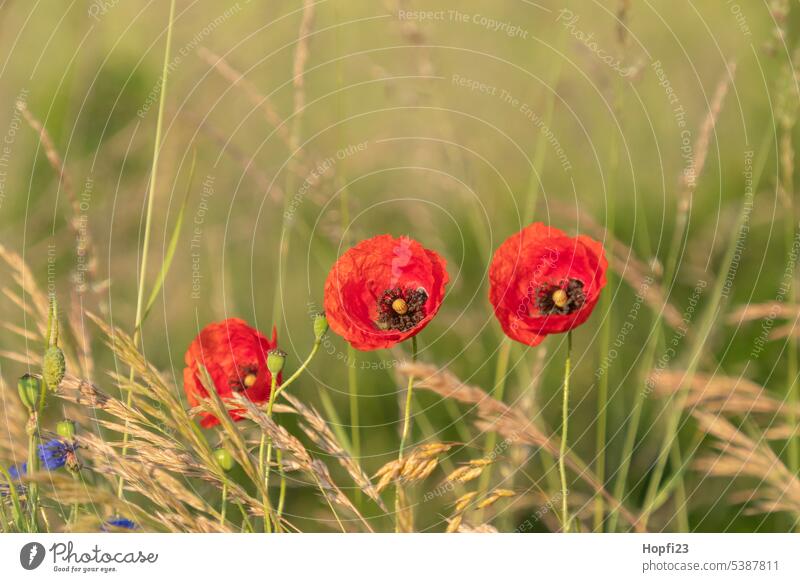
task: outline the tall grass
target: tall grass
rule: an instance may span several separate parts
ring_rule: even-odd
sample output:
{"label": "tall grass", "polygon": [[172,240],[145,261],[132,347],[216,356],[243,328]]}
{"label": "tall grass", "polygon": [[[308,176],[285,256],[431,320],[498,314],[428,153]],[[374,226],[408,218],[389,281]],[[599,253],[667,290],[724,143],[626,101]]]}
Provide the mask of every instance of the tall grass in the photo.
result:
{"label": "tall grass", "polygon": [[[327,5],[305,0],[270,30],[269,40],[289,38],[284,63],[237,69],[250,53],[221,50],[221,37],[207,38],[192,59],[213,73],[199,91],[224,83],[226,115],[244,102],[260,114],[276,142],[263,161],[250,154],[250,135],[228,135],[224,119],[202,118],[200,154],[193,157],[187,188],[161,268],[153,279],[151,239],[157,220],[161,181],[173,157],[164,146],[164,121],[188,74],[172,67],[176,1],[170,2],[154,136],[147,139],[146,202],[136,268],[114,288],[129,284],[136,306],[132,330],[116,326],[100,300],[103,236],[84,228],[76,182],[81,160],[59,155],[62,132],[49,116],[37,117],[36,100],[15,106],[47,159],[47,177],[34,168],[35,187],[65,193],[66,212],[57,212],[50,235],[80,238],[90,256],[87,286],[80,289],[60,273],[54,283],[36,240],[21,254],[2,244],[4,336],[0,352],[0,531],[114,531],[111,519],[129,518],[141,532],[205,532],[300,531],[364,532],[631,531],[787,530],[800,524],[800,460],[796,256],[796,69],[780,62],[779,100],[756,144],[751,183],[755,194],[771,185],[767,169],[774,156],[782,211],[780,249],[765,244],[764,254],[789,268],[786,298],[773,299],[772,281],[750,277],[739,261],[742,240],[751,253],[772,225],[741,197],[739,166],[712,154],[715,144],[728,156],[733,101],[757,117],[747,98],[733,100],[734,65],[723,71],[692,144],[695,165],[670,189],[673,206],[663,217],[649,204],[644,222],[630,223],[621,147],[639,131],[636,105],[648,109],[650,69],[639,65],[634,79],[613,78],[606,88],[621,127],[603,142],[602,174],[609,177],[605,218],[597,216],[586,192],[579,206],[552,194],[572,180],[557,174],[549,133],[517,123],[517,111],[488,94],[473,95],[451,84],[459,51],[437,36],[441,27],[386,19],[392,45],[336,57],[332,72],[318,65],[332,44],[338,56],[351,52],[349,6],[336,2],[334,28],[313,24],[329,16]],[[208,145],[223,146],[228,160],[276,203],[269,223],[274,229],[253,245],[270,276],[258,281],[283,338],[308,337],[309,316],[295,317],[297,290],[290,287],[294,235],[319,235],[320,256],[310,256],[309,280],[315,285],[325,277],[328,259],[374,229],[415,229],[413,237],[434,239],[451,260],[459,244],[467,250],[446,302],[425,336],[421,360],[395,349],[391,369],[368,375],[354,364],[372,361],[334,337],[317,338],[304,361],[287,365],[283,387],[273,386],[271,403],[261,407],[244,398],[220,399],[207,372],[203,379],[210,398],[191,410],[163,354],[183,351],[179,344],[143,353],[142,333],[149,311],[168,280],[185,285],[186,273],[179,264],[194,174]],[[604,240],[610,264],[609,282],[596,315],[574,335],[577,346],[599,325],[588,352],[601,363],[599,378],[587,372],[586,358],[569,358],[566,374],[557,362],[563,335],[531,350],[510,341],[491,318],[482,275],[496,241],[520,228],[494,189],[501,181],[513,193],[523,225],[536,218]],[[380,176],[402,152],[406,143],[417,167],[446,169],[489,201],[490,233],[477,206],[454,203],[452,231],[410,204],[383,222],[350,224],[365,200],[409,186]],[[593,81],[610,78],[559,22],[553,49],[529,55],[528,67],[546,70],[548,87],[529,98],[544,125],[569,144],[570,101],[580,90],[573,65]],[[400,123],[377,124],[370,148],[397,146],[398,150],[349,159],[312,184],[304,206],[290,222],[287,207],[325,147],[304,139],[318,123],[337,123],[334,139],[341,148],[372,114],[373,98],[384,115],[414,113]],[[33,426],[13,387],[16,370],[39,371],[41,349],[52,329],[52,285],[72,298],[58,319],[68,373]],[[41,470],[36,450],[60,416],[76,420],[79,471]],[[451,112],[469,109],[474,96],[487,121],[523,140],[520,160],[481,171],[507,152]],[[717,164],[725,180],[719,209],[726,232],[719,258],[706,254],[703,216],[715,191],[704,170]],[[636,64],[638,45],[625,36],[647,16],[628,1],[617,3],[618,52]],[[617,359],[609,360],[615,326],[626,315],[631,293],[640,294],[644,316]],[[710,281],[697,323],[682,320],[680,292],[701,270]],[[409,184],[430,199],[445,200],[458,189],[433,180]],[[744,355],[759,324],[768,330],[764,361]],[[681,164],[657,120],[650,120],[659,155]],[[659,356],[674,332],[686,339],[665,369],[658,368]],[[470,47],[469,74],[490,83],[491,67],[481,68],[480,50]],[[335,89],[333,113],[320,112],[320,85],[329,77]],[[646,224],[655,217],[668,224],[666,249]],[[189,327],[178,298],[168,321],[179,331]],[[211,433],[196,423],[200,412],[214,414],[222,424]],[[761,303],[735,305],[734,281]],[[217,447],[230,451],[235,467],[227,472],[214,455]],[[364,100],[365,114],[346,118],[351,97]],[[646,176],[637,202],[647,207],[652,183]],[[795,41],[781,18],[775,42]],[[574,61],[539,61],[540,54],[563,54]],[[331,214],[321,211],[332,194],[340,198]],[[29,472],[18,479],[11,472],[27,459]],[[396,386],[403,386],[399,436]],[[382,36],[384,23],[378,17],[369,23]],[[281,90],[268,91],[278,69]],[[199,116],[177,114],[178,126]],[[239,423],[227,414],[233,409],[244,411]],[[283,165],[271,157],[278,150],[288,157]],[[514,80],[506,77],[499,89],[514,89]],[[409,3],[389,1],[392,13]],[[763,369],[780,369],[778,382]],[[372,177],[363,187],[352,176]],[[708,269],[695,259],[698,246]]]}

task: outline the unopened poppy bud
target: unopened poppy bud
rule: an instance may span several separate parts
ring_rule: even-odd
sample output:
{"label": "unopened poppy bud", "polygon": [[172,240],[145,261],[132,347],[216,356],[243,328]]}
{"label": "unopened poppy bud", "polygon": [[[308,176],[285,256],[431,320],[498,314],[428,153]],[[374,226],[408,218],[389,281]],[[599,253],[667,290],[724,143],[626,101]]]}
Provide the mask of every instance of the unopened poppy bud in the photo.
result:
{"label": "unopened poppy bud", "polygon": [[41,395],[42,387],[39,379],[29,374],[26,374],[18,379],[18,392],[23,405],[31,412],[37,409]]}
{"label": "unopened poppy bud", "polygon": [[269,351],[267,359],[267,365],[268,369],[272,375],[278,375],[282,370],[285,363],[286,353],[280,349],[277,349]]}
{"label": "unopened poppy bud", "polygon": [[314,329],[315,341],[319,342],[323,339],[327,332],[329,328],[328,320],[324,312],[317,314],[314,318],[313,327]]}
{"label": "unopened poppy bud", "polygon": [[65,358],[61,349],[56,346],[51,346],[45,353],[43,367],[43,378],[49,388],[55,390],[61,382],[65,374]]}
{"label": "unopened poppy bud", "polygon": [[74,422],[68,419],[57,422],[56,429],[57,434],[65,439],[71,440],[74,439],[76,431],[76,426]]}
{"label": "unopened poppy bud", "polygon": [[231,454],[227,449],[223,448],[217,448],[213,453],[215,459],[217,463],[224,471],[228,472],[233,468],[234,464],[234,460]]}

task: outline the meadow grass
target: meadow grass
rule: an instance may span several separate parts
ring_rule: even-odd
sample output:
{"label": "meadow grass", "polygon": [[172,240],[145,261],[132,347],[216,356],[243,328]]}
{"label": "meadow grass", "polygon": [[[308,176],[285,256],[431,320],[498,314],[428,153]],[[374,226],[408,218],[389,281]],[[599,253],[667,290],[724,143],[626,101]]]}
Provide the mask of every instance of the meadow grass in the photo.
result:
{"label": "meadow grass", "polygon": [[[19,28],[21,46],[0,35],[7,56],[0,92],[13,106],[0,120],[14,138],[1,166],[3,334],[0,350],[0,527],[4,532],[119,530],[110,520],[131,519],[140,531],[193,532],[794,531],[800,522],[800,459],[796,267],[797,11],[747,7],[748,36],[726,6],[694,7],[694,15],[655,14],[625,0],[569,10],[581,18],[568,22],[560,5],[492,7],[493,22],[520,25],[517,37],[486,27],[471,8],[453,4],[441,21],[419,21],[413,2],[280,2],[267,15],[257,6],[200,7],[175,1],[137,14],[132,7],[115,6],[93,28],[94,57],[80,47],[78,33],[58,26],[57,11],[25,24],[30,9],[19,3],[0,9],[0,30]],[[358,240],[385,232],[410,235],[447,257],[452,282],[441,312],[415,345],[361,353],[332,333],[316,338],[312,315],[322,310],[322,284],[335,258]],[[535,219],[603,241],[609,261],[609,283],[589,323],[530,349],[504,336],[487,300],[486,266],[501,241]],[[283,389],[275,385],[270,406],[218,398],[208,373],[202,379],[212,397],[192,410],[183,395],[183,354],[199,326],[235,315],[277,335],[287,355]],[[16,379],[26,372],[41,378],[44,347],[52,345],[55,324],[67,371],[40,414],[30,414],[16,393]],[[52,429],[62,417],[75,420],[78,470],[41,470],[35,446],[57,436]],[[602,62],[583,32],[630,70],[626,77]],[[44,28],[54,36],[38,65],[30,46]],[[215,429],[200,429],[196,416],[205,411],[223,420]],[[184,181],[187,189],[175,206],[164,184]],[[215,452],[229,450],[234,467],[223,469]],[[16,479],[9,471],[27,461],[29,472]],[[234,423],[227,410],[243,411],[244,419]],[[709,21],[709,40],[696,34]]]}

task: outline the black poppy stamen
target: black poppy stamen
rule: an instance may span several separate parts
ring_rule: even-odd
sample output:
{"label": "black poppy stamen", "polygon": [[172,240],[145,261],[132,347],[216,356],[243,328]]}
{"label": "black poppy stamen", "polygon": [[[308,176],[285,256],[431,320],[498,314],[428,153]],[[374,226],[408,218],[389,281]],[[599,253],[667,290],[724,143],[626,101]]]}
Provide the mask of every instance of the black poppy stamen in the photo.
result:
{"label": "black poppy stamen", "polygon": [[403,332],[410,330],[422,321],[426,314],[425,305],[429,296],[424,288],[403,288],[397,287],[383,292],[377,302],[378,311],[377,326],[383,330],[393,330]]}
{"label": "black poppy stamen", "polygon": [[582,281],[575,279],[570,279],[567,281],[563,281],[558,284],[543,284],[536,288],[535,292],[534,303],[539,312],[546,315],[556,314],[559,315],[567,315],[576,312],[582,307],[585,302],[584,285]]}
{"label": "black poppy stamen", "polygon": [[248,365],[240,368],[238,376],[229,380],[229,385],[234,392],[242,392],[256,384],[258,369],[256,365]]}

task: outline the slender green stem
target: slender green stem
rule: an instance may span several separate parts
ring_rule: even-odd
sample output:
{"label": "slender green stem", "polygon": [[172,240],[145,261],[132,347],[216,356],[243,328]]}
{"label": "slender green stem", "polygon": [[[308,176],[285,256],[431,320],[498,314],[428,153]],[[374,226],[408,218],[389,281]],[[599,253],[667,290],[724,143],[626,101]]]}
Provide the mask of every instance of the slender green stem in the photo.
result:
{"label": "slender green stem", "polygon": [[[39,442],[39,418],[44,409],[48,388],[46,381],[42,378],[38,402],[30,412],[27,426],[28,436],[28,446],[27,475],[32,476],[38,472],[39,466],[38,446]],[[48,308],[48,318],[45,345],[45,351],[58,344],[59,329],[58,324],[57,304],[54,296],[52,296]],[[38,483],[31,481],[28,486],[28,502],[31,531],[38,531],[37,514],[38,510],[39,492]]]}
{"label": "slender green stem", "polygon": [[[29,418],[27,473],[28,477],[33,477],[38,471],[38,454],[37,447],[38,441],[37,434],[39,429],[38,422],[38,413],[34,410]],[[28,486],[28,503],[30,511],[30,525],[32,533],[37,531],[37,529],[38,491],[38,484],[32,480]],[[42,393],[48,389],[44,386],[42,386]]]}
{"label": "slender green stem", "polygon": [[[794,190],[793,167],[794,152],[791,142],[791,127],[785,129],[781,140],[782,156],[782,185],[786,202],[786,213],[787,217],[784,223],[784,233],[787,257],[790,262],[794,253],[796,229],[796,214],[794,198]],[[797,385],[798,367],[798,342],[796,333],[790,333],[787,338],[786,391],[786,400],[789,405],[789,426],[797,426],[797,412],[800,396]],[[787,450],[787,466],[792,474],[797,474],[800,467],[800,442],[796,435],[789,438]],[[795,282],[795,266],[793,263],[790,277],[787,282],[788,289],[787,296],[788,307],[794,307],[797,303],[797,286]]]}
{"label": "slender green stem", "polygon": [[[270,468],[272,449],[272,440],[267,438],[266,434],[263,430],[259,450],[259,473],[264,481],[263,503],[265,507],[264,526],[265,533],[271,533],[272,529],[271,519],[275,519],[275,528],[277,532],[278,527],[277,518],[272,517],[271,504],[269,498],[269,490]],[[273,405],[277,394],[277,377],[273,374],[267,410],[266,414],[268,418],[272,418]],[[270,508],[267,512],[266,508]]]}
{"label": "slender green stem", "polygon": [[572,333],[570,330],[567,335],[567,351],[564,374],[562,408],[562,433],[560,446],[559,463],[559,470],[561,483],[562,511],[562,528],[564,532],[568,532],[570,527],[570,522],[568,504],[567,498],[568,494],[565,460],[568,449],[567,443],[568,437],[569,401],[569,389],[571,369]]}
{"label": "slender green stem", "polygon": [[285,474],[283,467],[283,452],[278,448],[276,455],[277,462],[280,479],[280,484],[279,497],[277,511],[277,517],[280,523],[280,521],[285,504],[287,485]]}
{"label": "slender green stem", "polygon": [[241,529],[243,533],[252,533],[255,531],[249,519],[247,511],[244,507],[239,501],[235,503],[240,512],[242,517],[242,524]]}
{"label": "slender green stem", "polygon": [[[271,419],[274,403],[278,395],[292,384],[307,368],[318,351],[322,340],[316,340],[309,355],[299,368],[278,388],[277,383],[277,377],[273,375],[267,411],[267,417]],[[263,476],[265,485],[264,504],[265,508],[271,507],[268,495],[268,491],[270,475],[270,468],[273,446],[272,441],[267,439],[266,433],[262,432],[259,450],[259,474]],[[285,498],[286,487],[285,474],[281,468],[279,472],[281,480],[278,516],[274,525],[277,532],[280,528],[279,517],[282,507],[282,502]],[[265,531],[271,532],[269,515],[265,510]]]}
{"label": "slender green stem", "polygon": [[[693,377],[718,313],[725,285],[732,268],[738,242],[749,215],[749,204],[746,197],[742,204],[736,224],[722,263],[726,268],[716,280],[710,296],[688,357],[684,382],[670,398],[667,404],[668,415],[666,425],[666,434],[659,452],[647,489],[639,524],[642,529],[646,528],[650,516],[654,509],[654,503],[659,493],[659,488],[669,455],[669,448],[677,445],[677,433],[684,408],[689,395],[688,385]],[[767,127],[758,157],[754,162],[752,187],[754,191],[759,185],[770,149],[769,145],[773,129]],[[690,456],[683,460],[684,465],[692,461]]]}
{"label": "slender green stem", "polygon": [[[359,396],[358,375],[356,365],[356,357],[357,351],[349,344],[347,349],[348,375],[348,389],[350,420],[350,430],[351,454],[356,461],[360,463],[361,451],[360,422],[358,394]],[[337,175],[340,186],[340,224],[343,235],[343,242],[346,246],[350,246],[350,214],[349,191],[347,180],[347,160],[342,160],[338,168]],[[344,84],[344,78],[342,66],[342,59],[337,59],[335,67],[337,80],[336,109],[338,119],[344,119],[342,99]],[[334,35],[336,54],[340,54],[341,41],[340,36],[341,26],[337,26],[340,22],[339,5],[334,2],[334,17],[337,24]],[[344,134],[344,124],[340,123],[337,128],[339,147],[344,147],[345,143]],[[355,506],[361,510],[362,504],[362,490],[358,487],[355,492]]]}
{"label": "slender green stem", "polygon": [[8,517],[5,510],[5,506],[4,502],[0,502],[0,533],[7,533],[8,523]]}
{"label": "slender green stem", "polygon": [[[602,374],[599,380],[597,398],[597,420],[595,437],[596,447],[595,473],[602,484],[606,486],[606,473],[607,424],[609,373],[609,366],[603,363]],[[604,315],[603,327],[601,333],[601,344],[600,353],[605,359],[609,353],[610,343],[610,325],[612,309],[611,302],[612,293],[611,289],[607,289],[603,297]],[[602,532],[605,515],[605,499],[599,492],[595,497],[593,524],[595,532]]]}
{"label": "slender green stem", "polygon": [[[687,498],[686,489],[683,477],[683,472],[679,472],[676,480],[675,487],[674,509],[673,514],[677,524],[677,532],[690,533],[690,528],[687,504]],[[670,450],[670,463],[676,467],[681,467],[683,464],[680,445],[677,440]]]}
{"label": "slender green stem", "polygon": [[22,526],[24,522],[23,512],[16,484],[4,466],[0,463],[0,473],[8,484],[9,490],[9,495],[12,501],[12,512],[15,523],[17,527],[18,531],[22,532]]}
{"label": "slender green stem", "polygon": [[[511,351],[512,344],[510,338],[506,337],[501,341],[496,364],[494,382],[494,392],[493,397],[503,403]],[[481,475],[478,488],[478,499],[482,499],[487,491],[491,482],[492,464],[486,466]],[[497,441],[497,431],[490,431],[487,435],[484,447],[483,456],[485,458],[493,456]],[[483,510],[482,509],[477,512],[476,523],[482,523]]]}
{"label": "slender green stem", "polygon": [[[637,388],[630,418],[626,430],[621,458],[621,464],[618,470],[614,484],[613,496],[621,502],[624,498],[628,475],[645,400],[646,392],[643,386],[647,385],[647,378],[650,372],[658,343],[658,335],[654,330],[648,342],[643,360],[641,381]],[[612,508],[609,517],[608,532],[615,532],[618,523],[619,513],[617,508]]]}
{"label": "slender green stem", "polygon": [[[165,48],[162,71],[160,92],[150,178],[147,199],[147,203],[141,261],[138,284],[135,326],[133,341],[136,346],[140,338],[145,295],[145,284],[147,269],[150,239],[160,156],[164,113],[167,89],[172,39],[174,24],[175,0],[170,0],[170,7]],[[126,418],[121,455],[124,457],[127,453],[129,437],[129,420]],[[118,482],[117,496],[122,499],[124,488],[124,478],[120,477]],[[132,389],[128,388],[126,401],[129,408],[132,403]],[[134,373],[133,368],[129,374],[132,382]]]}
{"label": "slender green stem", "polygon": [[[399,447],[398,460],[402,460],[404,455],[405,447],[411,431],[411,423],[412,401],[414,376],[410,375],[408,380],[406,394],[403,425]],[[395,500],[396,532],[399,532],[399,514],[401,502],[401,486],[398,482],[395,488]],[[416,363],[418,349],[416,336],[412,336],[412,361]]]}
{"label": "slender green stem", "polygon": [[[351,434],[352,455],[356,462],[360,462],[361,452],[359,405],[358,398],[359,398],[356,362],[356,350],[350,345],[348,345],[348,388]],[[360,510],[362,503],[362,491],[358,487],[355,492],[355,504]]]}
{"label": "slender green stem", "polygon": [[[595,437],[596,446],[595,465],[595,472],[602,485],[606,487],[606,462],[609,377],[609,369],[608,360],[604,359],[602,366],[602,374],[599,379],[597,398],[597,419]],[[613,299],[614,295],[614,280],[613,271],[609,270],[607,274],[607,286],[602,298],[602,312],[604,317],[602,325],[600,354],[604,358],[608,358],[610,348]],[[605,515],[605,499],[599,492],[595,497],[593,520],[594,532],[602,532]],[[617,133],[613,133],[613,144],[611,148],[610,181],[612,185],[617,183],[617,177],[619,162]],[[606,196],[607,204],[607,217],[606,230],[613,237],[615,219],[614,208],[614,194]],[[621,94],[617,96],[617,115],[621,109]]]}
{"label": "slender green stem", "polygon": [[[80,504],[76,500],[71,507],[70,514],[68,522],[71,528],[75,527],[78,517],[80,509]],[[72,471],[73,480],[77,483],[81,482],[80,481],[80,475],[78,471]]]}
{"label": "slender green stem", "polygon": [[342,532],[346,534],[346,530],[338,515],[338,514],[325,489],[322,485],[317,476],[313,473],[313,477],[317,486],[328,505],[334,517]]}
{"label": "slender green stem", "polygon": [[321,340],[315,342],[310,353],[309,354],[306,359],[296,371],[275,390],[276,396],[280,394],[292,384],[308,367],[320,348]]}

